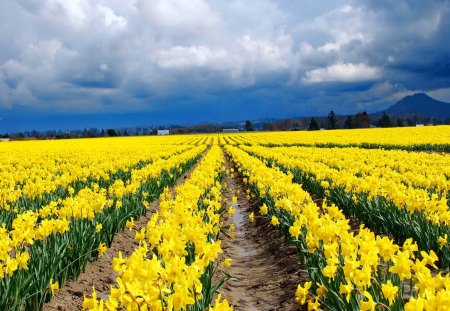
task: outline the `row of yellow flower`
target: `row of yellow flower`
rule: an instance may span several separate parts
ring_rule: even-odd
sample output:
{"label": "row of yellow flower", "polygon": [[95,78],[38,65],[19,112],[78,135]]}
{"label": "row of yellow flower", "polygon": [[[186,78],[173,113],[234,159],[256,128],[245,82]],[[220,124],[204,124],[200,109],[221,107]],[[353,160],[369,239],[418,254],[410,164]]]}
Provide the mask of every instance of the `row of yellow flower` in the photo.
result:
{"label": "row of yellow flower", "polygon": [[[125,220],[130,217],[137,217],[142,214],[148,204],[145,200],[152,192],[157,190],[155,186],[161,182],[163,186],[174,180],[173,171],[178,176],[182,170],[181,166],[197,157],[206,150],[206,145],[201,145],[166,159],[161,158],[152,163],[153,169],[148,170],[147,166],[132,172],[131,177],[135,172],[146,171],[148,175],[138,173],[139,178],[131,178],[126,182],[117,180],[108,189],[102,188],[95,184],[89,185],[73,196],[58,200],[47,206],[37,211],[28,211],[20,215],[13,221],[11,230],[2,229],[0,245],[1,254],[0,263],[1,276],[0,281],[1,306],[15,305],[27,308],[40,308],[43,302],[44,293],[41,291],[48,286],[48,279],[52,278],[63,282],[68,278],[78,275],[84,268],[86,262],[94,256],[96,247],[101,255],[106,249],[106,244],[110,243],[115,232],[125,224]],[[141,187],[149,181],[154,180],[148,185],[155,184],[147,190]],[[49,267],[52,262],[56,263]]]}
{"label": "row of yellow flower", "polygon": [[243,146],[242,148],[267,160],[274,161],[283,168],[293,172],[295,181],[304,185],[308,191],[319,197],[326,198],[338,205],[348,217],[356,217],[378,233],[388,234],[401,244],[408,238],[413,238],[424,251],[434,250],[440,258],[439,265],[442,269],[450,266],[450,251],[447,238],[450,234],[448,202],[450,183],[446,180],[450,173],[448,167],[450,158],[446,155],[399,151],[370,150],[355,148],[331,148],[283,147],[269,148],[257,146]]}
{"label": "row of yellow flower", "polygon": [[243,148],[243,149],[274,160],[289,169],[298,169],[307,174],[313,174],[316,180],[330,187],[342,187],[347,193],[358,194],[363,193],[368,194],[368,199],[371,200],[377,197],[384,197],[388,200],[393,201],[398,208],[405,208],[411,212],[418,211],[425,213],[428,220],[438,224],[450,225],[450,214],[447,197],[450,186],[450,155],[444,154],[432,154],[420,152],[373,150],[354,148],[323,148],[301,147],[281,147],[271,148],[256,146]]}
{"label": "row of yellow flower", "polygon": [[83,219],[94,220],[96,213],[101,213],[103,209],[115,205],[119,209],[121,205],[121,198],[127,194],[133,194],[140,186],[145,179],[157,177],[163,170],[169,171],[197,155],[205,150],[206,146],[202,145],[166,159],[162,158],[138,170],[132,171],[132,180],[126,186],[122,180],[116,182],[108,189],[104,189],[94,185],[92,190],[89,186],[79,191],[76,195],[52,202],[48,205],[37,211],[26,211],[13,220],[11,230],[7,231],[4,226],[0,238],[0,279],[5,276],[5,272],[10,278],[20,266],[26,268],[26,261],[21,256],[21,250],[39,240],[43,240],[52,234],[59,233],[63,233],[69,230],[69,226],[72,221]]}
{"label": "row of yellow flower", "polygon": [[[410,238],[400,247],[387,237],[381,238],[362,226],[356,231],[351,230],[348,220],[335,205],[327,206],[326,202],[320,207],[315,204],[308,193],[304,191],[300,185],[292,182],[292,174],[285,174],[277,168],[269,168],[264,163],[238,148],[231,146],[226,146],[227,151],[236,163],[244,177],[244,182],[248,183],[263,203],[259,213],[271,216],[272,224],[280,227],[296,246],[302,259],[307,267],[311,281],[297,288],[296,299],[302,304],[308,302],[308,308],[312,310],[323,308],[333,310],[374,310],[385,306],[392,310],[438,310],[440,306],[447,306],[450,299],[450,276],[434,275],[430,267],[434,267],[438,259],[434,252],[418,252],[417,246]],[[409,292],[404,288],[405,281],[409,281],[412,287]]]}
{"label": "row of yellow flower", "polygon": [[123,143],[115,144],[109,139],[98,139],[96,149],[92,148],[92,140],[83,140],[71,142],[64,141],[52,142],[16,142],[1,145],[0,154],[2,161],[0,165],[0,208],[5,210],[22,208],[36,198],[41,199],[44,194],[48,194],[57,190],[66,188],[76,181],[97,181],[102,178],[107,179],[111,174],[120,170],[126,171],[141,162],[150,162],[177,152],[189,149],[192,146],[174,145],[160,145],[146,144],[145,140],[139,139],[122,140]]}
{"label": "row of yellow flower", "polygon": [[[83,183],[84,188],[80,189],[80,197],[88,196],[92,196],[92,193],[97,193],[101,190],[107,190],[110,196],[115,195],[115,197],[120,199],[123,193],[133,193],[142,180],[149,177],[157,177],[163,168],[172,165],[176,158],[174,155],[185,152],[194,147],[190,145],[184,146],[167,146],[165,151],[156,151],[157,157],[152,156],[152,160],[144,166],[139,168],[131,168],[132,162],[123,161],[121,166],[117,166],[115,171],[109,171],[102,179],[102,183],[108,183],[113,174],[119,170],[126,171],[131,169],[131,180],[127,181],[127,186],[122,179],[118,179],[107,189],[100,189],[95,177],[92,181]],[[89,210],[75,209],[71,207],[74,203],[75,197],[79,195],[69,185],[66,197],[57,196],[55,193],[56,198],[45,205],[39,205],[31,211],[27,210],[27,204],[22,211],[25,215],[35,217],[39,216],[43,218],[50,216],[63,216],[79,218],[76,213],[73,215],[74,210],[86,213],[92,218],[93,213],[95,206],[87,208]],[[20,211],[15,210],[9,213],[8,217],[13,223],[15,218],[19,218],[21,215]],[[96,205],[97,199],[87,197],[86,199],[77,201],[82,201],[87,207],[90,199]],[[97,168],[94,163],[90,166],[91,171],[96,171]],[[28,204],[30,201],[23,200]],[[98,158],[98,163],[102,162]],[[119,191],[122,194],[118,196]],[[62,210],[58,207],[64,207]]]}
{"label": "row of yellow flower", "polygon": [[286,145],[305,144],[309,145],[318,144],[357,145],[361,144],[384,145],[411,147],[419,145],[432,145],[436,146],[443,145],[449,146],[450,126],[447,125],[443,126],[419,127],[389,128],[362,129],[342,130],[279,132],[243,133],[228,135],[234,142],[234,144],[263,144]]}
{"label": "row of yellow flower", "polygon": [[[168,189],[161,195],[160,210],[152,216],[146,227],[136,232],[136,238],[139,242],[139,246],[128,258],[124,258],[121,253],[113,261],[113,268],[119,275],[107,301],[98,300],[94,289],[91,299],[86,297],[82,308],[96,310],[114,310],[122,308],[128,310],[205,310],[211,303],[214,292],[211,285],[213,275],[217,267],[214,263],[222,251],[218,237],[221,226],[220,215],[222,211],[221,194],[222,189],[219,179],[224,170],[222,152],[218,146],[213,146],[187,180],[175,189],[175,198]],[[226,301],[221,302],[219,297],[211,310],[231,310]]]}

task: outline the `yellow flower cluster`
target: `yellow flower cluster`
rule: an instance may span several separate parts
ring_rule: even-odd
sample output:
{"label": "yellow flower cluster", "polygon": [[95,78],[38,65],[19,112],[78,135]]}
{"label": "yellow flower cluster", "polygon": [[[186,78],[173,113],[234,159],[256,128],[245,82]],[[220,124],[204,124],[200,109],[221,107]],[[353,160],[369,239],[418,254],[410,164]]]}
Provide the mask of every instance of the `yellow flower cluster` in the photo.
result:
{"label": "yellow flower cluster", "polygon": [[75,181],[97,181],[101,178],[108,179],[110,175],[120,169],[125,171],[142,161],[151,162],[191,148],[189,145],[153,145],[141,139],[129,139],[117,145],[110,139],[99,139],[95,141],[95,148],[93,148],[93,140],[80,140],[51,142],[47,141],[29,142],[14,142],[0,145],[0,156],[2,160],[0,164],[0,209],[8,210],[17,208],[21,204],[19,200],[39,198],[60,188],[66,188]]}
{"label": "yellow flower cluster", "polygon": [[[308,301],[309,308],[313,310],[319,308],[319,302],[330,303],[329,297],[341,296],[341,305],[334,307],[338,309],[348,309],[352,303],[360,306],[361,310],[375,310],[376,306],[390,305],[394,303],[403,303],[402,291],[397,290],[404,287],[402,281],[409,280],[416,294],[405,306],[406,310],[420,303],[426,310],[435,310],[440,305],[447,305],[450,298],[450,276],[441,274],[433,275],[431,268],[438,259],[435,253],[418,252],[418,246],[409,238],[401,248],[388,238],[377,236],[362,225],[356,232],[352,231],[348,220],[335,205],[327,206],[326,202],[320,207],[315,204],[309,194],[302,189],[300,184],[292,183],[292,175],[283,173],[277,168],[269,168],[262,162],[240,149],[232,146],[226,146],[227,151],[236,163],[250,185],[254,187],[262,200],[268,197],[273,202],[267,212],[267,205],[261,209],[269,214],[274,225],[282,222],[290,227],[288,233],[293,241],[299,241],[299,247],[304,247],[301,253],[316,259],[309,262],[319,264],[323,259],[323,266],[308,267],[310,271],[316,271],[309,275],[315,283],[315,291],[311,292],[309,283],[298,287],[296,300],[304,304]],[[377,300],[371,295],[377,293]]]}
{"label": "yellow flower cluster", "polygon": [[[96,299],[95,289],[91,298],[85,298],[83,308],[95,310],[114,310],[122,308],[129,310],[181,310],[204,301],[204,285],[201,278],[206,275],[212,277],[211,273],[212,265],[222,251],[218,235],[222,224],[219,218],[222,207],[221,200],[221,185],[218,180],[220,174],[224,171],[223,161],[223,154],[218,146],[213,146],[187,180],[175,189],[176,195],[172,195],[168,189],[161,195],[160,210],[152,216],[146,227],[136,233],[136,238],[139,242],[139,247],[127,258],[122,257],[121,252],[113,261],[113,268],[119,275],[109,297],[106,301]],[[220,297],[212,310],[231,310],[226,301],[220,302]],[[210,302],[207,303],[202,310],[207,308]]]}
{"label": "yellow flower cluster", "polygon": [[316,180],[322,183],[323,187],[343,187],[347,193],[356,194],[368,194],[368,199],[372,200],[376,197],[383,197],[392,202],[399,208],[405,207],[410,212],[419,211],[425,213],[428,220],[438,224],[450,225],[450,211],[448,206],[447,197],[450,186],[450,155],[444,154],[433,154],[421,152],[391,151],[374,149],[372,150],[356,148],[323,148],[301,147],[282,147],[270,148],[258,146],[247,147],[243,145],[243,149],[274,160],[288,169],[298,169],[307,174],[313,174]]}
{"label": "yellow flower cluster", "polygon": [[[69,230],[71,222],[83,219],[94,220],[96,214],[101,213],[105,207],[112,207],[115,203],[116,208],[121,208],[121,198],[126,194],[133,194],[145,179],[156,177],[164,171],[169,171],[201,153],[207,148],[204,144],[181,152],[174,156],[168,157],[173,150],[169,147],[170,153],[148,165],[140,169],[132,171],[132,180],[126,185],[119,179],[107,189],[101,188],[96,183],[81,189],[78,193],[63,199],[57,199],[49,204],[35,211],[29,210],[17,215],[13,220],[9,231],[3,224],[0,240],[0,280],[7,274],[11,278],[15,271],[21,268],[26,269],[29,257],[27,252],[21,252],[36,241],[43,240],[52,234],[63,233]],[[134,179],[133,176],[140,176]]]}
{"label": "yellow flower cluster", "polygon": [[320,131],[273,132],[251,133],[228,134],[227,137],[230,141],[229,144],[266,144],[283,145],[308,144],[306,145],[321,144],[355,145],[362,144],[387,145],[407,146],[424,145],[449,145],[450,126],[446,125],[445,126],[415,127],[391,128],[360,129],[344,130]]}

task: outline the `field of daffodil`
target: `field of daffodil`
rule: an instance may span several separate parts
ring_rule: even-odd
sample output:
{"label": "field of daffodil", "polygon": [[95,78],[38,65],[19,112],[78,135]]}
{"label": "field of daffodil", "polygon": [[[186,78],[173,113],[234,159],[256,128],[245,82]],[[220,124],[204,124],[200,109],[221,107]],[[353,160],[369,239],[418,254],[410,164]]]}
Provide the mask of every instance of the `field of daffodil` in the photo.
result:
{"label": "field of daffodil", "polygon": [[307,303],[310,310],[322,308],[333,310],[375,310],[378,306],[392,310],[424,310],[436,310],[443,304],[448,305],[450,293],[447,289],[450,282],[450,276],[434,273],[437,268],[436,263],[439,259],[434,252],[419,251],[417,242],[410,238],[400,245],[386,236],[380,236],[361,225],[356,231],[350,227],[349,221],[336,205],[324,203],[319,207],[299,183],[294,183],[292,173],[285,173],[276,167],[268,167],[266,163],[257,159],[238,147],[226,146],[227,153],[244,177],[244,181],[256,195],[261,203],[260,214],[270,218],[272,225],[279,227],[289,241],[296,246],[301,260],[308,272],[310,280],[297,288],[296,299],[301,305]]}
{"label": "field of daffodil", "polygon": [[[125,140],[84,140],[69,142],[33,142],[4,144],[1,151],[10,160],[1,163],[1,207],[0,220],[2,224],[0,238],[0,309],[5,310],[38,310],[51,295],[53,290],[68,279],[76,276],[84,270],[86,263],[105,252],[117,231],[122,230],[128,220],[138,217],[146,212],[146,206],[162,192],[164,188],[175,183],[178,177],[195,163],[207,147],[202,138],[194,142],[199,145],[186,144],[186,139],[173,138],[173,142],[161,144],[156,140],[134,138]],[[19,152],[25,152],[25,157],[16,158]],[[26,171],[15,174],[17,170]]]}
{"label": "field of daffodil", "polygon": [[[312,310],[437,310],[450,304],[450,252],[448,238],[450,234],[450,154],[450,126],[435,127],[305,132],[248,133],[199,135],[173,135],[162,137],[137,137],[0,143],[0,310],[40,310],[68,280],[77,278],[89,262],[104,254],[114,241],[115,234],[124,230],[132,230],[139,244],[130,255],[119,254],[106,269],[114,270],[118,278],[110,286],[109,296],[99,298],[95,290],[84,293],[83,310],[233,310],[226,300],[221,297],[220,286],[232,276],[218,266],[229,266],[231,259],[223,260],[221,238],[234,235],[224,224],[226,206],[223,196],[225,173],[241,180],[243,189],[258,201],[258,206],[250,215],[248,225],[252,225],[255,217],[267,218],[297,250],[299,260],[308,274],[308,281],[300,281],[293,299]],[[152,211],[145,226],[136,228],[134,221],[148,212],[149,203],[160,198],[157,209]],[[172,188],[180,177],[189,171],[189,176]],[[234,173],[225,169],[226,160]]]}
{"label": "field of daffodil", "polygon": [[427,151],[425,150],[450,152],[450,126],[432,126],[428,127],[381,128],[367,129],[342,130],[324,131],[309,131],[287,132],[269,132],[253,134],[237,135],[229,138],[230,144],[256,144],[270,146],[285,146],[289,145],[308,146],[312,145],[320,147],[346,146],[370,148],[375,149],[381,148],[386,149],[401,149],[413,151]]}
{"label": "field of daffodil", "polygon": [[270,161],[288,171],[293,173],[295,181],[302,184],[304,188],[318,196],[325,198],[341,207],[346,216],[358,218],[371,228],[380,233],[387,234],[394,238],[396,242],[401,243],[411,237],[418,243],[420,250],[436,252],[440,257],[439,265],[444,268],[448,268],[450,264],[450,253],[448,247],[443,247],[450,233],[449,191],[450,187],[450,156],[420,152],[414,153],[398,150],[390,150],[349,148],[280,147],[270,148],[259,146],[243,146],[244,150]]}

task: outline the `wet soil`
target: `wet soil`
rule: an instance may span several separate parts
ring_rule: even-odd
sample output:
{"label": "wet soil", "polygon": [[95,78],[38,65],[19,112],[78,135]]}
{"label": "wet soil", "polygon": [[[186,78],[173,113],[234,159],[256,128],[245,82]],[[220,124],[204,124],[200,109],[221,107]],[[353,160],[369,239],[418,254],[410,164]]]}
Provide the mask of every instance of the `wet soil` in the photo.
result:
{"label": "wet soil", "polygon": [[[259,207],[257,201],[248,197],[241,178],[231,178],[230,173],[223,179],[227,186],[223,193],[228,203],[234,207],[235,213],[225,221],[225,225],[235,224],[234,239],[225,236],[222,240],[225,257],[232,259],[232,266],[225,270],[232,276],[221,288],[222,295],[233,305],[235,310],[305,310],[295,302],[295,292],[298,284],[302,284],[308,280],[308,274],[301,265],[295,247],[284,244],[284,239],[279,231],[271,225],[267,217],[259,216]],[[250,222],[248,216],[253,211],[255,215],[255,222]],[[232,198],[236,194],[238,203],[232,203]],[[227,160],[227,169],[231,168],[231,162]]]}

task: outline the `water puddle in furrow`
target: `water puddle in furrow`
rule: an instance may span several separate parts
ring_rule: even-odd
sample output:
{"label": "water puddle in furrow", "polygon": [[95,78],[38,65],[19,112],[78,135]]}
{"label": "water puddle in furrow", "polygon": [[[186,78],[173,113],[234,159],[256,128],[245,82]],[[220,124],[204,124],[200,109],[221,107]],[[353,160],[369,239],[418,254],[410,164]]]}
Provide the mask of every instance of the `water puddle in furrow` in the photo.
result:
{"label": "water puddle in furrow", "polygon": [[[245,235],[246,235],[245,228],[245,223],[248,216],[242,211],[239,203],[231,203],[235,210],[235,212],[232,217],[234,223],[236,228],[235,231],[235,240],[246,240]],[[257,251],[256,246],[245,242],[245,247],[239,243],[236,245],[237,255],[241,257],[254,256]]]}

